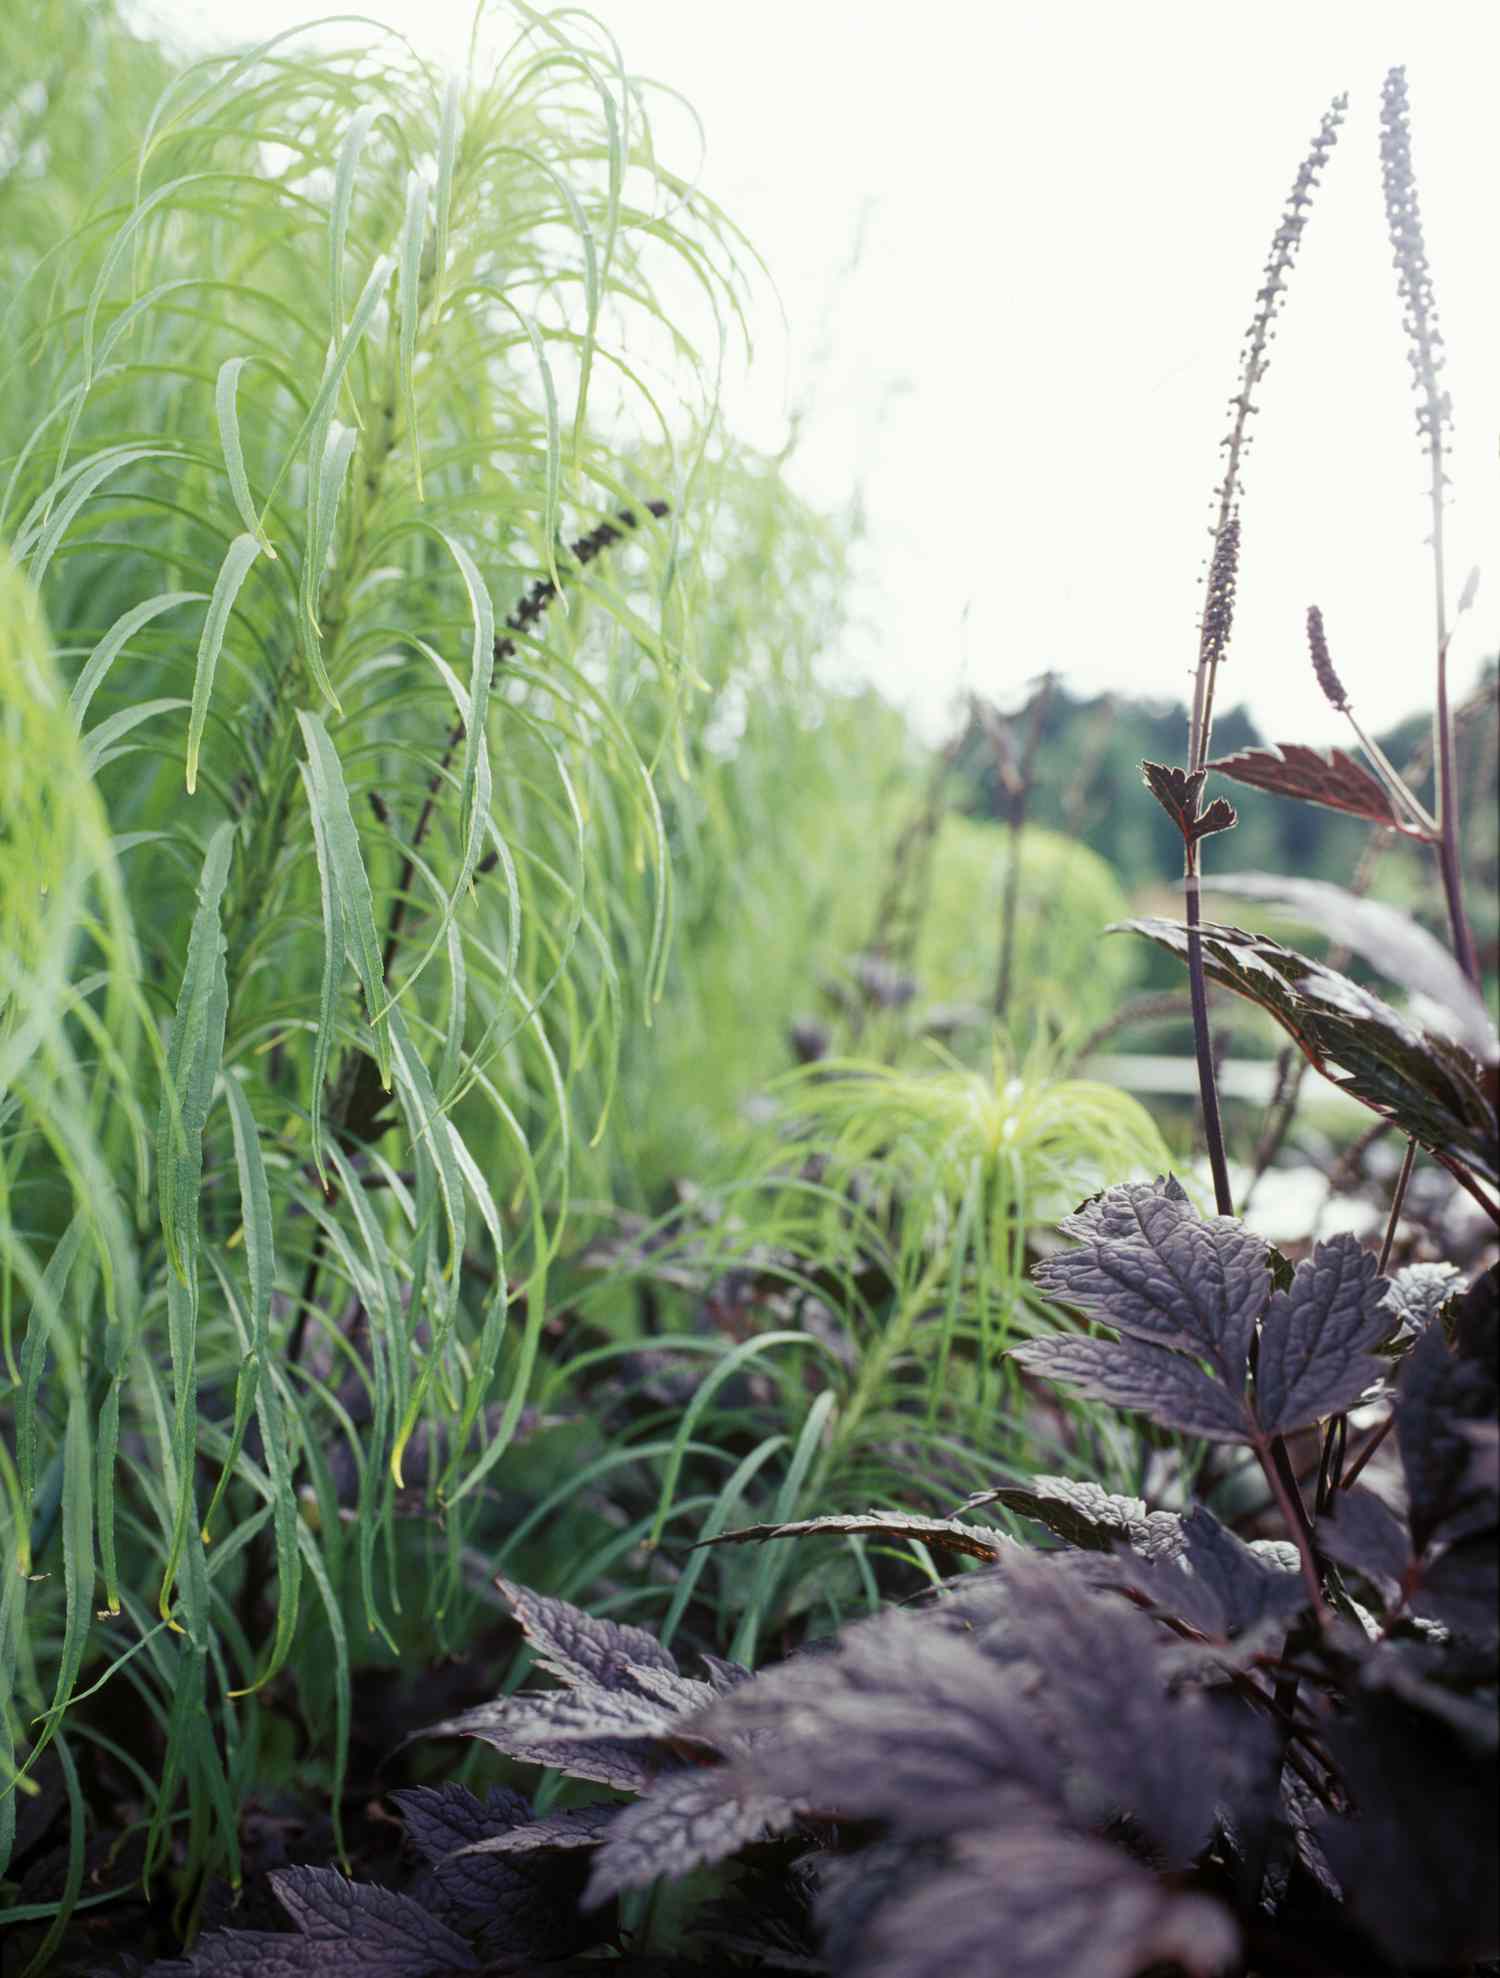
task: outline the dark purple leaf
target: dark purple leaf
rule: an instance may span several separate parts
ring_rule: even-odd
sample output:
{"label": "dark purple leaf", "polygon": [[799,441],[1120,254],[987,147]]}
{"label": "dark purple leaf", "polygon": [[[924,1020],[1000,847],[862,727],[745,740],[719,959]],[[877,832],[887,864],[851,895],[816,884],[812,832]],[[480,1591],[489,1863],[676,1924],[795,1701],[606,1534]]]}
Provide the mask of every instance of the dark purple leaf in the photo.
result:
{"label": "dark purple leaf", "polygon": [[[350,1882],[332,1868],[299,1867],[273,1872],[270,1879],[276,1895],[301,1935],[329,1954],[324,1969],[367,1972],[370,1978],[431,1978],[431,1974],[478,1970],[478,1964],[467,1942],[431,1912],[392,1890]],[[334,1953],[346,1946],[364,1951],[366,1961],[342,1960]]]}
{"label": "dark purple leaf", "polygon": [[752,1672],[739,1663],[704,1653],[699,1658],[708,1672],[710,1681],[717,1694],[721,1695],[729,1693],[751,1679]]}
{"label": "dark purple leaf", "polygon": [[1500,1422],[1476,1422],[1463,1425],[1463,1432],[1473,1451],[1466,1479],[1466,1491],[1476,1496],[1487,1493],[1492,1496],[1500,1494]]}
{"label": "dark purple leaf", "polygon": [[1402,1267],[1391,1276],[1386,1302],[1399,1320],[1399,1329],[1392,1342],[1394,1348],[1409,1345],[1422,1334],[1460,1284],[1460,1275],[1453,1265],[1445,1263],[1413,1263]]}
{"label": "dark purple leaf", "polygon": [[492,1786],[482,1801],[467,1789],[453,1783],[434,1787],[421,1787],[397,1790],[390,1795],[398,1805],[409,1840],[425,1861],[434,1862],[477,1840],[510,1830],[532,1821],[531,1805],[522,1795],[506,1787]]}
{"label": "dark purple leaf", "polygon": [[662,1781],[638,1803],[622,1810],[595,1860],[585,1899],[586,1907],[595,1907],[626,1889],[645,1886],[660,1876],[675,1878],[700,1865],[721,1860],[765,1833],[781,1831],[793,1823],[797,1809],[784,1798],[755,1792],[726,1767],[696,1768]]}
{"label": "dark purple leaf", "polygon": [[720,1692],[713,1684],[664,1669],[632,1666],[629,1673],[631,1682],[640,1692],[681,1715],[695,1714],[711,1703]]}
{"label": "dark purple leaf", "polygon": [[[1287,1031],[1317,1070],[1347,1094],[1396,1124],[1428,1150],[1457,1158],[1478,1175],[1500,1182],[1500,1144],[1493,1093],[1495,1073],[1462,1044],[1417,1028],[1389,1006],[1342,975],[1268,938],[1229,926],[1206,924],[1199,930],[1205,974],[1265,1010]],[[1132,919],[1121,924],[1185,959],[1189,940],[1184,925],[1161,919]]]}
{"label": "dark purple leaf", "polygon": [[670,1760],[668,1741],[672,1735],[675,1713],[633,1692],[553,1692],[502,1698],[425,1729],[420,1736],[476,1736],[518,1762],[562,1769],[573,1777],[632,1792],[642,1790]]}
{"label": "dark purple leaf", "polygon": [[1397,821],[1381,783],[1345,752],[1336,748],[1324,753],[1301,744],[1285,743],[1268,748],[1254,748],[1211,761],[1206,768],[1240,782],[1272,793],[1314,803],[1392,828]]}
{"label": "dark purple leaf", "polygon": [[1324,1735],[1359,1812],[1347,1820],[1323,1815],[1316,1834],[1355,1916],[1389,1958],[1422,1970],[1455,1969],[1500,1952],[1500,1902],[1494,1865],[1500,1853],[1500,1784],[1493,1755],[1485,1759],[1442,1721],[1387,1690],[1359,1694],[1352,1710],[1331,1720]]}
{"label": "dark purple leaf", "polygon": [[[1217,1805],[1270,1771],[1265,1727],[1238,1702],[1222,1710],[1196,1689],[1167,1695],[1167,1673],[1177,1646],[1141,1613],[1100,1591],[1094,1581],[1097,1555],[1077,1554],[1062,1557],[1022,1556],[999,1572],[1010,1598],[988,1625],[976,1613],[972,1623],[982,1653],[1007,1665],[1030,1665],[1023,1681],[1040,1731],[1063,1765],[1063,1803],[1074,1823],[1100,1829],[1125,1816],[1159,1865],[1183,1869],[1198,1856],[1211,1837]],[[1121,1576],[1138,1566],[1188,1588],[1194,1582],[1181,1567],[1131,1559]],[[1266,1576],[1253,1556],[1238,1578],[1255,1583]],[[1255,1595],[1240,1589],[1237,1596],[1246,1607]]]}
{"label": "dark purple leaf", "polygon": [[1186,844],[1191,844],[1206,836],[1232,828],[1237,820],[1233,807],[1224,798],[1217,798],[1200,812],[1199,805],[1205,774],[1202,770],[1190,774],[1182,768],[1158,764],[1148,760],[1142,763],[1143,778],[1147,786],[1177,827]]}
{"label": "dark purple leaf", "polygon": [[909,1834],[943,1834],[992,1818],[998,1805],[1018,1799],[1033,1809],[1058,1792],[1058,1763],[1042,1735],[1027,1684],[986,1657],[969,1636],[933,1625],[931,1619],[892,1613],[846,1632],[835,1651],[779,1665],[714,1707],[705,1725],[713,1736],[743,1747],[736,1764],[751,1790],[826,1815],[887,1819]]}
{"label": "dark purple leaf", "polygon": [[379,1944],[367,1938],[329,1941],[269,1932],[230,1930],[201,1938],[189,1959],[149,1967],[150,1978],[237,1978],[449,1978],[481,1968],[467,1946],[461,1944],[463,1962],[414,1961],[398,1944],[387,1954]]}
{"label": "dark purple leaf", "polygon": [[1413,1541],[1423,1551],[1440,1531],[1450,1537],[1495,1523],[1494,1496],[1471,1482],[1472,1447],[1465,1425],[1495,1420],[1500,1392],[1495,1366],[1497,1272],[1492,1267],[1456,1302],[1452,1313],[1457,1345],[1450,1350],[1441,1325],[1430,1327],[1405,1358],[1397,1385],[1396,1425],[1408,1490]]}
{"label": "dark purple leaf", "polygon": [[1423,1557],[1408,1602],[1414,1613],[1438,1621],[1456,1633],[1479,1641],[1492,1642],[1500,1630],[1500,1550],[1495,1529],[1471,1533],[1439,1548],[1434,1558]]}
{"label": "dark purple leaf", "polygon": [[1272,1288],[1265,1243],[1232,1218],[1200,1216],[1176,1180],[1113,1186],[1061,1221],[1062,1231],[1079,1239],[1079,1247],[1043,1260],[1032,1272],[1044,1295],[1073,1306],[1117,1330],[1160,1347],[1173,1347],[1209,1361],[1234,1394],[1242,1392],[1251,1337]]}
{"label": "dark purple leaf", "polygon": [[1500,1265],[1492,1265],[1463,1292],[1444,1315],[1446,1332],[1461,1355],[1485,1368],[1490,1380],[1500,1386]]}
{"label": "dark purple leaf", "polygon": [[1228,1530],[1204,1506],[1196,1505],[1182,1518],[1186,1568],[1218,1605],[1220,1621],[1212,1633],[1229,1640],[1266,1620],[1287,1617],[1307,1604],[1308,1594],[1299,1571],[1268,1560]]}
{"label": "dark purple leaf", "polygon": [[697,1541],[702,1546],[765,1541],[776,1538],[818,1535],[861,1535],[912,1540],[993,1562],[1012,1541],[992,1529],[917,1515],[873,1510],[863,1514],[824,1516],[805,1521],[751,1526]]}
{"label": "dark purple leaf", "polygon": [[603,1840],[621,1809],[618,1805],[608,1804],[572,1808],[488,1834],[467,1844],[468,1850],[475,1854],[524,1855],[544,1850],[572,1850],[596,1847]]}
{"label": "dark purple leaf", "polygon": [[1010,1356],[1034,1372],[1067,1385],[1079,1393],[1123,1409],[1144,1412],[1161,1426],[1213,1440],[1248,1441],[1252,1431],[1243,1406],[1221,1385],[1185,1356],[1134,1340],[1106,1341],[1079,1336],[1031,1341],[1009,1350]]}
{"label": "dark purple leaf", "polygon": [[960,1512],[997,1502],[1027,1518],[1035,1520],[1069,1544],[1085,1550],[1110,1551],[1121,1539],[1147,1557],[1173,1557],[1182,1548],[1181,1519],[1176,1513],[1148,1511],[1143,1499],[1112,1494],[1093,1481],[1036,1475],[1027,1487],[1005,1486],[975,1494],[960,1507]]}
{"label": "dark purple leaf", "polygon": [[1454,1033],[1481,1061],[1493,1064],[1500,1049],[1485,1003],[1449,950],[1422,926],[1395,907],[1348,892],[1325,881],[1289,878],[1271,874],[1245,873],[1205,880],[1205,889],[1264,900],[1278,912],[1306,924],[1361,957],[1385,977],[1443,1007],[1453,1019]]}
{"label": "dark purple leaf", "polygon": [[612,1812],[616,1809],[584,1809],[583,1814],[536,1821],[523,1797],[504,1788],[492,1788],[483,1802],[459,1785],[403,1790],[393,1794],[413,1844],[431,1866],[412,1893],[455,1928],[477,1938],[479,1950],[490,1956],[553,1958],[581,1947],[591,1933],[577,1910],[584,1879],[583,1866],[571,1856],[540,1851],[560,1842],[541,1831]]}
{"label": "dark purple leaf", "polygon": [[1255,1379],[1254,1412],[1264,1436],[1285,1435],[1340,1412],[1353,1404],[1385,1371],[1373,1351],[1394,1330],[1396,1317],[1385,1305],[1388,1282],[1378,1274],[1377,1259],[1346,1232],[1315,1246],[1311,1256],[1297,1265],[1289,1291],[1274,1293],[1262,1323]]}
{"label": "dark purple leaf", "polygon": [[847,1968],[852,1978],[994,1978],[1002,1969],[1006,1978],[1134,1978],[1148,1966],[1169,1964],[1194,1978],[1212,1978],[1230,1964],[1239,1949],[1238,1931],[1228,1913],[1207,1897],[1175,1890],[1113,1846],[1055,1828],[1028,1830],[1011,1826],[962,1838],[947,1868],[922,1867],[876,1909]]}
{"label": "dark purple leaf", "polygon": [[1317,1540],[1320,1549],[1337,1562],[1358,1571],[1379,1588],[1386,1606],[1395,1598],[1412,1558],[1411,1538],[1402,1520],[1372,1491],[1360,1485],[1350,1491],[1335,1491],[1329,1517],[1318,1521]]}
{"label": "dark purple leaf", "polygon": [[508,1601],[539,1664],[574,1688],[613,1691],[636,1687],[631,1674],[631,1664],[676,1674],[676,1661],[647,1630],[591,1616],[576,1607],[498,1577],[494,1583]]}

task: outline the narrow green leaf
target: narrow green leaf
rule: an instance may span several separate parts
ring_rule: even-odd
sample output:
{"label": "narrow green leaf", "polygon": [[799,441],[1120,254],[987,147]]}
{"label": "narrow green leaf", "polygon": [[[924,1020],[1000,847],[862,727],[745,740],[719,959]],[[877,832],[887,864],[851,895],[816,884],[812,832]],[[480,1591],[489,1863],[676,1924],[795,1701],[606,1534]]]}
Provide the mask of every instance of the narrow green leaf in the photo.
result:
{"label": "narrow green leaf", "polygon": [[217,663],[232,609],[249,569],[260,554],[260,546],[253,535],[242,533],[230,543],[217,578],[198,647],[186,756],[186,788],[189,795],[195,793],[199,755]]}
{"label": "narrow green leaf", "polygon": [[93,1615],[94,1558],[93,1455],[94,1425],[86,1394],[80,1389],[70,1396],[64,1439],[61,1520],[65,1597],[64,1637],[58,1652],[51,1709],[58,1716],[50,1717],[38,1743],[45,1742],[70,1697],[83,1662]]}
{"label": "narrow green leaf", "polygon": [[466,733],[461,800],[465,831],[464,865],[454,891],[457,897],[468,886],[481,851],[490,804],[491,786],[486,726],[494,663],[494,609],[488,588],[463,544],[444,534],[443,539],[458,566],[467,592],[473,626],[469,688],[469,716]]}
{"label": "narrow green leaf", "polygon": [[88,775],[95,776],[103,766],[121,752],[114,747],[123,737],[148,721],[162,714],[188,707],[190,703],[179,697],[168,697],[125,706],[98,724],[83,737],[83,767]]}
{"label": "narrow green leaf", "polygon": [[[837,1398],[832,1390],[826,1390],[816,1399],[806,1418],[773,1511],[772,1523],[779,1525],[794,1522],[809,1467],[817,1453]],[[759,1633],[768,1614],[777,1582],[784,1572],[789,1555],[786,1551],[767,1547],[761,1554],[754,1581],[729,1651],[731,1659],[753,1667]]]}
{"label": "narrow green leaf", "polygon": [[355,179],[363,146],[370,130],[380,112],[377,104],[366,104],[352,116],[339,156],[335,174],[334,197],[330,214],[329,253],[330,308],[333,337],[336,345],[345,333],[343,267]]}
{"label": "narrow green leaf", "polygon": [[237,411],[237,391],[239,375],[249,358],[241,356],[227,359],[221,366],[217,378],[215,399],[217,420],[227,474],[236,508],[247,532],[254,536],[262,552],[273,562],[277,554],[256,514],[244,463]]}
{"label": "narrow green leaf", "polygon": [[314,682],[338,714],[342,709],[322,658],[318,605],[323,577],[334,538],[341,496],[358,437],[355,431],[331,420],[309,468],[308,522],[303,577],[304,650]]}
{"label": "narrow green leaf", "polygon": [[730,1514],[739,1503],[748,1483],[766,1462],[788,1444],[789,1438],[782,1433],[765,1439],[744,1457],[722,1487],[700,1529],[700,1543],[684,1565],[674,1588],[672,1602],[657,1634],[663,1647],[668,1647],[695,1591],[697,1582],[712,1554],[701,1542],[720,1533],[728,1523]]}
{"label": "narrow green leaf", "polygon": [[414,379],[415,348],[420,308],[421,257],[427,217],[428,187],[421,175],[413,170],[408,177],[398,282],[398,301],[401,384],[414,469],[416,499],[424,501],[420,443]]}
{"label": "narrow green leaf", "polygon": [[69,1925],[81,1891],[86,1863],[86,1812],[84,1796],[73,1757],[67,1740],[59,1735],[54,1748],[60,1765],[68,1808],[68,1850],[62,1885],[56,1899],[56,1911],[47,1930],[19,1974],[19,1978],[37,1978],[48,1969]]}
{"label": "narrow green leaf", "polygon": [[70,694],[69,704],[77,726],[81,729],[93,696],[102,683],[115,659],[138,630],[157,616],[181,604],[205,600],[208,594],[197,591],[175,591],[160,594],[122,614],[110,627],[94,648]]}
{"label": "narrow green leaf", "polygon": [[185,1285],[189,1280],[198,1237],[198,1197],[202,1167],[202,1137],[220,1067],[228,1002],[224,939],[219,912],[229,872],[236,827],[228,820],[217,827],[208,845],[197,894],[197,906],[169,1041],[157,1141],[161,1222],[173,1273]]}
{"label": "narrow green leaf", "polygon": [[314,1038],[310,1117],[312,1155],[320,1184],[326,1193],[329,1187],[325,1163],[322,1126],[323,1098],[329,1062],[336,1036],[338,998],[344,970],[347,944],[343,907],[338,886],[338,875],[317,793],[317,785],[306,763],[298,764],[308,801],[320,884],[321,915],[324,937],[318,1023]]}
{"label": "narrow green leaf", "polygon": [[547,575],[556,588],[558,603],[567,611],[567,594],[562,584],[556,560],[561,500],[561,436],[556,385],[541,333],[534,318],[520,308],[504,290],[494,284],[475,283],[470,292],[484,293],[504,306],[516,319],[529,341],[542,389],[546,428],[546,488],[543,524]]}
{"label": "narrow green leaf", "polygon": [[104,1582],[106,1611],[113,1617],[121,1612],[118,1565],[115,1540],[114,1474],[119,1438],[121,1376],[117,1374],[110,1379],[100,1410],[95,1438],[96,1484],[96,1525],[101,1571]]}
{"label": "narrow green leaf", "polygon": [[355,351],[363,339],[378,308],[395,267],[392,257],[382,256],[376,262],[360,296],[349,329],[339,342],[327,367],[315,398],[285,455],[282,466],[261,510],[262,528],[272,503],[293,462],[330,408]]}
{"label": "narrow green leaf", "polygon": [[[67,497],[52,511],[49,497],[46,514],[27,536],[24,532],[12,549],[17,561],[29,554],[28,575],[39,588],[59,543],[85,502],[113,475],[145,459],[182,458],[176,449],[144,446],[113,447],[87,461],[72,477]],[[54,483],[54,491],[61,487],[61,479]]]}
{"label": "narrow green leaf", "polygon": [[454,174],[460,136],[460,84],[457,75],[452,75],[446,85],[438,148],[438,165],[435,198],[435,249],[433,279],[434,313],[441,308],[445,286]]}
{"label": "narrow green leaf", "polygon": [[385,994],[381,950],[374,918],[373,898],[338,754],[319,715],[300,709],[297,715],[307,750],[306,766],[311,785],[312,808],[321,821],[327,856],[349,924],[348,929],[372,1027],[383,1089],[391,1090],[391,1044],[388,1001]]}

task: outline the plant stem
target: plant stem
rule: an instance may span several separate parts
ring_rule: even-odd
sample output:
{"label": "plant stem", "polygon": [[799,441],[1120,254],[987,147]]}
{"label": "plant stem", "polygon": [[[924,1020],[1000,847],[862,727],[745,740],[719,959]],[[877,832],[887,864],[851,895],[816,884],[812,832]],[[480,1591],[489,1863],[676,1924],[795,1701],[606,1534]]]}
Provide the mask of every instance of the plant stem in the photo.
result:
{"label": "plant stem", "polygon": [[1375,1430],[1361,1451],[1342,1476],[1338,1487],[1345,1490],[1351,1489],[1364,1468],[1379,1448],[1395,1424],[1395,1416],[1393,1411]]}
{"label": "plant stem", "polygon": [[[1334,1490],[1343,1484],[1343,1462],[1347,1440],[1348,1414],[1341,1413],[1329,1420],[1325,1434],[1316,1497],[1316,1515],[1321,1516],[1326,1510]],[[1417,1141],[1409,1139],[1393,1193],[1391,1207],[1377,1268],[1382,1276],[1387,1270],[1404,1201],[1417,1153]],[[1360,1458],[1359,1467],[1367,1460],[1368,1451]]]}
{"label": "plant stem", "polygon": [[1328,1612],[1323,1595],[1312,1526],[1300,1494],[1283,1439],[1278,1436],[1263,1444],[1257,1444],[1257,1454],[1288,1529],[1298,1549],[1303,1576],[1319,1624],[1326,1624]]}
{"label": "plant stem", "polygon": [[1389,1218],[1378,1263],[1378,1270],[1383,1276],[1388,1265],[1405,1196],[1417,1153],[1417,1142],[1413,1139],[1409,1139],[1394,1191]]}
{"label": "plant stem", "polygon": [[1480,1206],[1495,1224],[1500,1228],[1500,1206],[1483,1193],[1465,1166],[1452,1156],[1435,1149],[1429,1149],[1432,1158],[1450,1174],[1459,1184]]}
{"label": "plant stem", "polygon": [[1213,1178],[1217,1213],[1231,1217],[1234,1212],[1228,1173],[1208,1019],[1207,1002],[1199,928],[1201,924],[1200,893],[1196,845],[1189,844],[1186,857],[1185,898],[1187,933],[1187,958],[1196,1055],[1205,1139]]}
{"label": "plant stem", "polygon": [[[1447,681],[1448,635],[1443,628],[1443,607],[1440,587],[1438,605],[1440,633],[1434,725],[1437,761],[1437,818],[1440,834],[1437,848],[1455,955],[1466,976],[1478,989],[1483,984],[1472,932],[1463,903],[1463,895],[1454,756],[1454,731]],[[1441,588],[1441,536],[1435,533],[1434,551]],[[1441,503],[1436,501],[1436,512],[1440,523]]]}

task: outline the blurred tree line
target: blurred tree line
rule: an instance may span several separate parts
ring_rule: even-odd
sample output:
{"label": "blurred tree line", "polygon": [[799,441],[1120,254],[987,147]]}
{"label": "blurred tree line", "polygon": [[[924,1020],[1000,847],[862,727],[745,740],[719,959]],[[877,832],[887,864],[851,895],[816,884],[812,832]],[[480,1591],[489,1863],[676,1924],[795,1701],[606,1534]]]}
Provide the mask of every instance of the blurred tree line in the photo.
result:
{"label": "blurred tree line", "polygon": [[[951,752],[953,806],[974,815],[1008,819],[1023,788],[1026,821],[1077,837],[1111,863],[1132,896],[1181,881],[1181,841],[1170,820],[1142,789],[1142,759],[1174,764],[1182,759],[1188,712],[1182,703],[1117,695],[1078,696],[1050,675],[1033,683],[1020,707],[1000,717],[974,703]],[[1441,936],[1446,934],[1441,895],[1422,850],[1388,833],[1371,863],[1371,833],[1359,819],[1271,795],[1218,778],[1211,785],[1235,802],[1240,824],[1213,841],[1212,870],[1284,873],[1349,886],[1362,871],[1373,893],[1409,910]],[[1498,662],[1492,657],[1459,712],[1459,760],[1464,824],[1466,896],[1487,977],[1496,975],[1500,903],[1496,696]],[[1430,720],[1418,711],[1377,737],[1397,766],[1418,765],[1416,788],[1431,803]],[[1245,707],[1236,705],[1215,718],[1214,754],[1222,757],[1278,739],[1264,736]],[[1357,755],[1352,735],[1345,747]]]}

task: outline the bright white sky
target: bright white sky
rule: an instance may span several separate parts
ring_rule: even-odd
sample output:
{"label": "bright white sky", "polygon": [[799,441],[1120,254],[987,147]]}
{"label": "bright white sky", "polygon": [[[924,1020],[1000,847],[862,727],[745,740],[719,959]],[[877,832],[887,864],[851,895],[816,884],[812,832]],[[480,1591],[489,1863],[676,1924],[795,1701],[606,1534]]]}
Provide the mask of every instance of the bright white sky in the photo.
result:
{"label": "bright white sky", "polygon": [[[1301,628],[1307,603],[1322,604],[1337,666],[1360,715],[1376,728],[1430,701],[1434,626],[1424,486],[1380,193],[1376,114],[1385,67],[1405,62],[1413,100],[1413,145],[1456,414],[1448,545],[1454,592],[1472,563],[1486,565],[1477,603],[1452,646],[1459,690],[1500,640],[1500,260],[1494,252],[1500,145],[1492,91],[1500,63],[1500,7],[1487,0],[1262,0],[1252,9],[1184,0],[931,0],[919,10],[877,0],[603,0],[596,7],[636,73],[673,85],[700,111],[709,137],[703,184],[745,228],[773,271],[790,326],[767,306],[753,370],[731,392],[731,417],[750,438],[779,447],[791,404],[806,411],[792,471],[806,493],[833,504],[861,491],[868,530],[851,657],[936,735],[965,684],[1004,701],[1049,664],[1076,690],[1188,693],[1209,505],[1240,343],[1285,194],[1331,96],[1347,88],[1351,110],[1313,212],[1287,301],[1248,470],[1237,628],[1220,705],[1246,698],[1269,739],[1348,738],[1310,680]],[[299,0],[141,0],[141,11],[198,44],[266,36],[316,10]],[[363,10],[401,29],[426,53],[457,59],[467,42],[471,0],[372,0]]]}

